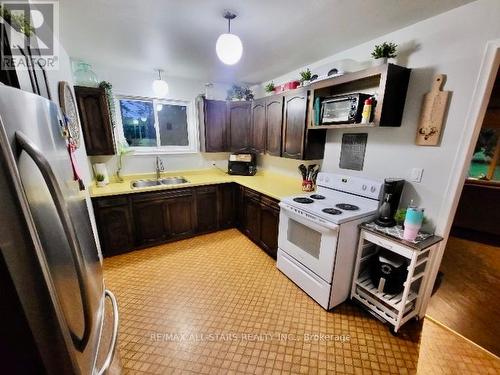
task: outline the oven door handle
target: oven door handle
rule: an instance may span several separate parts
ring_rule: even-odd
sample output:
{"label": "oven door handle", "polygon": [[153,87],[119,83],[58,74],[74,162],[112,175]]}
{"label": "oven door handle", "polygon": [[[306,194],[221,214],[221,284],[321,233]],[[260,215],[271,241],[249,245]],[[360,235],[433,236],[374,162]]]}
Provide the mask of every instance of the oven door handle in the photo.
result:
{"label": "oven door handle", "polygon": [[280,203],[280,208],[288,217],[292,218],[297,221],[306,226],[316,230],[323,233],[328,232],[334,232],[338,231],[338,225],[333,223],[327,222],[313,215],[309,214],[307,218],[297,213],[291,209],[291,207],[286,204]]}

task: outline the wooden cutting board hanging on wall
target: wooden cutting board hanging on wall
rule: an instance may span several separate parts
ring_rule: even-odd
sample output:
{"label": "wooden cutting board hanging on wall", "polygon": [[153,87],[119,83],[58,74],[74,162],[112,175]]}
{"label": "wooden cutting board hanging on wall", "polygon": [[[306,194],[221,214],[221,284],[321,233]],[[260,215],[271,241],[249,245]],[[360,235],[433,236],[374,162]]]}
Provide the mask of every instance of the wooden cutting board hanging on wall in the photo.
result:
{"label": "wooden cutting board hanging on wall", "polygon": [[434,77],[433,85],[431,91],[424,95],[418,128],[417,129],[416,144],[424,146],[434,146],[438,145],[441,136],[441,132],[450,94],[450,91],[441,91],[446,77],[444,74],[439,74]]}

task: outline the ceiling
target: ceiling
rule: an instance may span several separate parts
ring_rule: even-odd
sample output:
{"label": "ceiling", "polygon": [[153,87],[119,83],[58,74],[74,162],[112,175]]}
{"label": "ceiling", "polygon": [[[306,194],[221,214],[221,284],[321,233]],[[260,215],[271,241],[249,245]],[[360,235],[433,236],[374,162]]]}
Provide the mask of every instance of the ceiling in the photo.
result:
{"label": "ceiling", "polygon": [[[164,68],[168,75],[218,82],[239,81],[253,83],[265,81],[366,41],[467,3],[473,0],[249,0],[88,0],[84,1],[60,0],[61,20],[61,39],[70,56],[84,59],[93,64],[136,70],[151,71],[155,68]],[[245,51],[240,62],[232,67],[224,66],[215,55],[215,42],[219,34],[226,32],[227,24],[221,15],[226,8],[239,14],[232,24],[232,31],[241,38]]]}

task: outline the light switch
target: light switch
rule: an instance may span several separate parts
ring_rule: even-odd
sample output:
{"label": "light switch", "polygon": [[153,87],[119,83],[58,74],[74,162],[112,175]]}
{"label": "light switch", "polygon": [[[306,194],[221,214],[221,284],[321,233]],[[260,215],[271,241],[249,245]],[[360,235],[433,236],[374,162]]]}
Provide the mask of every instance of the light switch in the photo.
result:
{"label": "light switch", "polygon": [[410,175],[410,179],[413,183],[414,182],[420,183],[422,179],[423,171],[423,169],[421,168],[413,168],[411,171]]}

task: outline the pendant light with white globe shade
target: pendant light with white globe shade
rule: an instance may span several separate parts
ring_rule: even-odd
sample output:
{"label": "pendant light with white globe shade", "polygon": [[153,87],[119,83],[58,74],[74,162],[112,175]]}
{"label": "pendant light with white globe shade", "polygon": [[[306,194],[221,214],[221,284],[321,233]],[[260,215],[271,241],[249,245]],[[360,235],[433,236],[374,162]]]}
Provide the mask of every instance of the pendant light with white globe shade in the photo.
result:
{"label": "pendant light with white globe shade", "polygon": [[242,57],[243,49],[242,43],[240,39],[237,35],[231,33],[231,20],[235,19],[237,15],[228,11],[224,13],[224,18],[228,20],[228,32],[220,35],[217,40],[216,45],[216,51],[217,55],[222,62],[227,65],[233,65],[237,63]]}
{"label": "pendant light with white globe shade", "polygon": [[162,79],[162,74],[164,71],[160,69],[157,69],[158,73],[158,79],[154,80],[152,86],[153,91],[156,97],[160,98],[164,98],[168,94],[169,88],[167,82]]}

